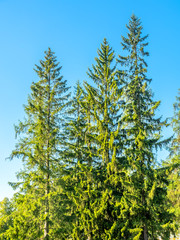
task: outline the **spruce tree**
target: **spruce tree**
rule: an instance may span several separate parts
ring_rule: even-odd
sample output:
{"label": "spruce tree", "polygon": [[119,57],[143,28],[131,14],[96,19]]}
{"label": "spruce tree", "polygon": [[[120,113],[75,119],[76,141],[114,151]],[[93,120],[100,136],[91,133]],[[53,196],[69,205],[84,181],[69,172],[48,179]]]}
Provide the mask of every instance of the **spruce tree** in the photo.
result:
{"label": "spruce tree", "polygon": [[67,145],[66,156],[68,163],[66,170],[68,171],[64,179],[65,181],[66,190],[65,191],[70,202],[71,216],[72,223],[73,229],[71,236],[74,239],[87,239],[91,232],[91,227],[89,223],[89,215],[87,212],[87,207],[89,204],[89,195],[87,191],[87,187],[89,183],[89,177],[92,171],[91,162],[92,157],[90,155],[92,149],[90,145],[89,134],[90,130],[89,119],[90,121],[89,114],[90,105],[84,100],[85,96],[85,92],[82,88],[78,82],[75,90],[75,94],[72,100],[69,112],[71,117],[67,123],[66,134],[68,137]]}
{"label": "spruce tree", "polygon": [[77,234],[78,229],[84,234],[79,238],[74,234],[74,239],[113,239],[113,234],[115,226],[117,227],[113,214],[114,208],[114,197],[112,196],[117,190],[114,183],[111,169],[115,169],[117,145],[120,146],[120,140],[118,128],[118,117],[120,105],[119,102],[120,88],[119,80],[116,75],[116,64],[112,65],[115,58],[114,52],[105,38],[98,52],[98,57],[95,58],[96,64],[91,67],[93,68],[88,70],[88,76],[94,82],[94,86],[93,86],[86,82],[84,83],[85,93],[81,103],[82,108],[85,114],[86,128],[85,132],[86,162],[83,160],[80,166],[79,177],[80,183],[79,188],[79,200],[80,202],[78,212],[79,227],[74,230]]}
{"label": "spruce tree", "polygon": [[13,186],[18,186],[19,191],[15,198],[17,212],[14,213],[14,227],[10,234],[12,235],[12,239],[58,239],[56,233],[60,236],[62,229],[61,220],[63,216],[57,216],[57,213],[61,207],[57,205],[60,188],[57,183],[59,176],[62,171],[63,161],[61,152],[63,148],[63,124],[67,101],[69,96],[67,84],[61,75],[61,67],[57,61],[55,56],[50,48],[45,53],[45,59],[40,61],[40,65],[36,65],[35,70],[39,78],[39,82],[32,83],[30,95],[25,110],[26,116],[24,121],[20,121],[18,126],[15,127],[17,136],[19,136],[16,148],[12,153],[11,158],[21,158],[24,164],[24,169],[18,175],[19,182]]}
{"label": "spruce tree", "polygon": [[85,123],[86,123],[84,118],[85,114],[81,105],[84,93],[84,92],[78,80],[75,88],[75,92],[73,97],[69,105],[69,111],[68,109],[69,117],[66,123],[65,122],[66,127],[65,129],[68,140],[66,143],[67,145],[65,153],[70,162],[69,161],[69,166],[71,167],[75,166],[84,159],[83,154],[83,150],[85,138]]}
{"label": "spruce tree", "polygon": [[146,41],[148,36],[142,36],[142,32],[143,28],[139,19],[133,14],[127,26],[128,32],[127,37],[122,36],[122,48],[127,52],[127,56],[119,56],[118,62],[121,64],[120,75],[124,82],[123,95],[124,103],[121,121],[123,123],[121,127],[125,130],[126,135],[126,139],[124,147],[124,157],[125,155],[128,163],[127,171],[129,174],[129,185],[125,188],[127,208],[128,209],[126,217],[128,219],[126,227],[121,231],[131,239],[141,239],[139,240],[157,239],[160,235],[164,239],[169,239],[172,220],[166,205],[167,191],[167,175],[163,170],[163,168],[158,167],[155,152],[158,147],[161,147],[169,141],[167,140],[162,140],[162,127],[166,125],[166,121],[162,122],[160,118],[156,118],[155,111],[158,107],[161,101],[153,101],[153,96],[149,87],[150,80],[147,76],[147,65],[145,58],[150,54],[144,49],[148,44]]}
{"label": "spruce tree", "polygon": [[66,127],[65,132],[67,140],[66,143],[66,147],[64,153],[66,160],[66,172],[63,179],[64,183],[64,192],[67,203],[69,210],[69,221],[72,227],[70,235],[73,239],[83,239],[83,225],[80,226],[79,222],[79,214],[81,211],[81,207],[83,199],[81,194],[83,186],[82,187],[81,175],[79,174],[82,170],[82,165],[86,166],[87,160],[85,139],[86,125],[85,117],[85,113],[82,106],[82,101],[84,94],[84,92],[79,82],[77,82],[74,95],[70,103],[68,114],[69,112],[69,117],[66,123],[65,122]]}
{"label": "spruce tree", "polygon": [[176,217],[175,219],[175,223],[176,223],[178,227],[180,224],[180,88],[179,90],[179,94],[176,98],[177,101],[174,105],[174,115],[172,119],[172,126],[174,131],[174,135],[173,139],[171,143],[170,154],[168,161],[168,165],[169,165],[172,171],[169,177],[170,183],[168,187],[168,197],[171,203],[170,210],[170,211],[174,212]]}

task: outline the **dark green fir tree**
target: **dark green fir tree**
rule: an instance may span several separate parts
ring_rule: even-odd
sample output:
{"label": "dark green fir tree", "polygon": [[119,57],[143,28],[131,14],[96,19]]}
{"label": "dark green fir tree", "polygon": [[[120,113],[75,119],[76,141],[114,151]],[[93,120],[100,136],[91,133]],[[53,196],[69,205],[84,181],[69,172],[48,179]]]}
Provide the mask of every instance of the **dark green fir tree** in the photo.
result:
{"label": "dark green fir tree", "polygon": [[64,213],[60,214],[62,206],[61,207],[59,197],[61,194],[62,188],[58,185],[59,179],[63,173],[63,166],[64,164],[62,154],[63,148],[63,125],[67,102],[69,96],[67,84],[61,74],[61,67],[57,61],[55,56],[50,48],[45,53],[45,59],[40,61],[40,66],[36,65],[35,70],[39,78],[39,82],[32,83],[30,95],[25,110],[26,116],[24,121],[20,121],[18,126],[15,128],[18,141],[16,148],[12,153],[11,159],[19,158],[23,161],[24,169],[17,175],[19,182],[13,186],[18,188],[18,192],[14,198],[16,211],[13,212],[13,226],[7,233],[10,239],[66,239],[66,232],[65,228],[69,226],[63,222]]}
{"label": "dark green fir tree", "polygon": [[82,100],[84,96],[84,92],[79,82],[77,82],[74,95],[70,103],[68,112],[69,114],[69,118],[65,125],[67,126],[65,131],[67,139],[66,143],[66,147],[64,153],[66,160],[66,173],[63,178],[64,184],[63,183],[64,188],[65,198],[67,202],[67,205],[69,209],[69,222],[71,222],[72,229],[71,234],[71,238],[76,239],[84,239],[83,230],[83,224],[80,225],[80,221],[79,218],[82,213],[82,207],[83,201],[82,197],[83,185],[82,168],[86,166],[88,157],[86,153],[87,149],[85,142],[85,136],[87,128],[85,117],[85,112],[82,106]]}
{"label": "dark green fir tree", "polygon": [[69,122],[67,122],[66,134],[68,137],[67,147],[68,146],[66,154],[69,164],[67,167],[67,176],[65,177],[66,187],[66,193],[70,201],[71,199],[71,215],[73,218],[72,227],[73,225],[72,239],[83,239],[85,240],[92,235],[92,228],[90,220],[92,221],[90,217],[91,216],[90,203],[94,197],[93,195],[94,191],[92,188],[90,189],[92,177],[92,156],[93,148],[91,144],[89,136],[91,131],[90,118],[90,111],[91,101],[86,99],[84,95],[87,95],[80,85],[81,84],[77,83],[74,96],[72,100],[72,103],[70,108],[71,118]]}
{"label": "dark green fir tree", "polygon": [[177,231],[180,235],[180,228],[179,230],[180,220],[180,88],[179,91],[177,98],[176,96],[176,102],[174,105],[174,115],[172,119],[172,125],[174,132],[174,136],[171,145],[170,151],[170,155],[168,160],[168,164],[170,167],[172,171],[170,175],[169,176],[170,184],[168,187],[168,197],[171,203],[170,207],[170,211],[174,212],[176,217],[175,220],[176,225],[177,223]]}
{"label": "dark green fir tree", "polygon": [[124,103],[121,121],[123,124],[120,126],[125,130],[126,136],[126,141],[124,147],[124,157],[125,155],[128,163],[129,184],[125,189],[126,203],[128,211],[126,213],[127,223],[126,227],[122,230],[122,236],[128,236],[122,239],[145,240],[156,239],[160,236],[164,239],[169,239],[172,220],[171,215],[168,211],[168,207],[166,203],[167,195],[167,175],[162,167],[158,167],[155,151],[159,148],[166,144],[169,140],[162,140],[162,127],[166,125],[166,122],[162,122],[161,119],[155,116],[155,110],[159,107],[160,101],[154,101],[152,93],[149,87],[150,80],[147,76],[147,64],[145,60],[149,54],[145,49],[148,44],[146,41],[148,36],[142,36],[142,32],[143,28],[139,19],[133,14],[127,26],[128,32],[127,37],[122,37],[122,44],[123,50],[128,54],[125,56],[119,56],[118,62],[119,62],[121,66],[120,75],[124,82],[123,95]]}
{"label": "dark green fir tree", "polygon": [[105,38],[98,52],[98,57],[95,58],[96,64],[91,67],[93,68],[88,70],[88,76],[95,83],[92,86],[86,82],[84,83],[85,93],[81,103],[82,108],[85,114],[85,129],[86,163],[84,160],[80,166],[81,170],[79,172],[80,182],[79,191],[82,191],[78,194],[79,198],[79,214],[78,220],[79,227],[75,229],[75,232],[80,231],[83,233],[81,238],[74,237],[74,239],[115,239],[114,229],[117,229],[118,223],[114,220],[117,219],[117,214],[113,213],[116,200],[113,195],[117,193],[117,186],[115,186],[116,179],[114,174],[117,163],[116,154],[120,148],[119,126],[118,121],[119,117],[118,117],[120,105],[119,101],[121,92],[119,80],[116,74],[116,64],[113,64],[115,57],[114,51],[112,49],[109,45]]}

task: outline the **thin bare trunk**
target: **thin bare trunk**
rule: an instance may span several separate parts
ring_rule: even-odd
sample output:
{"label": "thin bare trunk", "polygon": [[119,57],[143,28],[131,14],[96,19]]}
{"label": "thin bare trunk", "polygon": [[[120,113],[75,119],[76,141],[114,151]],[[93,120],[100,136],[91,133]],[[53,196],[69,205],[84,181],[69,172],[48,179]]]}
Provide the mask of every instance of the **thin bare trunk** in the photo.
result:
{"label": "thin bare trunk", "polygon": [[[143,240],[148,240],[148,231],[146,221],[145,219],[145,224],[143,228]],[[145,194],[143,189],[142,196],[142,202],[144,206],[145,204]]]}
{"label": "thin bare trunk", "polygon": [[143,230],[144,240],[148,240],[148,233],[147,226],[145,225]]}

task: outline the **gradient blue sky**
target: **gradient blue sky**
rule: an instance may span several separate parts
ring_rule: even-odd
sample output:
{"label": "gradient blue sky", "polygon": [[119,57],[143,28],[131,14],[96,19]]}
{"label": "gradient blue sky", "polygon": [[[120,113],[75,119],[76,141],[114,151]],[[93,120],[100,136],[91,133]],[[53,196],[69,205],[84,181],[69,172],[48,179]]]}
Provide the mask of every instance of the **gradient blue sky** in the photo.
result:
{"label": "gradient blue sky", "polygon": [[[125,25],[127,24],[132,13],[136,14],[142,21],[144,28],[144,34],[149,34],[149,48],[150,56],[147,61],[149,66],[149,75],[153,80],[151,86],[154,93],[154,99],[162,101],[158,114],[168,117],[173,115],[173,107],[180,83],[180,62],[179,58],[180,54],[180,0],[174,0],[99,0],[21,0],[0,0],[0,109],[1,113],[0,124],[0,201],[6,196],[11,197],[13,192],[11,188],[8,184],[8,181],[15,181],[15,173],[21,168],[21,164],[20,160],[9,161],[4,159],[10,155],[15,143],[14,124],[23,119],[24,115],[23,104],[27,102],[27,97],[30,92],[30,88],[31,82],[38,79],[33,70],[34,64],[38,64],[39,60],[43,58],[44,52],[49,46],[55,52],[62,66],[62,73],[67,80],[69,86],[73,86],[77,80],[83,81],[88,79],[86,75],[87,68],[94,62],[94,58],[97,54],[97,49],[105,36],[117,54],[121,53],[121,35],[125,35],[126,31]],[[166,137],[172,132],[169,130],[165,132]],[[162,152],[162,156],[166,155]]]}

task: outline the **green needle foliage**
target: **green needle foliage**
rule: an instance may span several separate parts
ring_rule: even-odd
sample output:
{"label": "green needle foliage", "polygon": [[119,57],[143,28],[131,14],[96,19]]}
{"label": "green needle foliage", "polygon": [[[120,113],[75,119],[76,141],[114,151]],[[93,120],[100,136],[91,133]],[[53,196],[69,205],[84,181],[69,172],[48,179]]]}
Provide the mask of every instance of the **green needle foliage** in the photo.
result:
{"label": "green needle foliage", "polygon": [[0,202],[0,239],[6,240],[10,239],[5,236],[6,234],[6,233],[11,226],[12,228],[13,222],[12,215],[13,209],[13,205],[11,201],[7,198],[4,198],[4,200]]}
{"label": "green needle foliage", "polygon": [[85,135],[87,130],[87,126],[85,118],[85,112],[82,106],[82,101],[84,96],[84,92],[78,81],[75,89],[75,93],[70,105],[69,112],[69,119],[66,123],[66,135],[68,140],[66,143],[66,149],[64,153],[66,160],[66,173],[63,178],[64,182],[64,191],[66,196],[67,206],[69,210],[69,222],[71,222],[72,229],[71,236],[74,239],[83,239],[83,224],[80,225],[79,215],[82,214],[82,209],[83,201],[81,192],[84,191],[83,182],[83,176],[82,169],[86,167],[89,157],[87,153],[87,147],[85,141]]}
{"label": "green needle foliage", "polygon": [[158,107],[161,101],[155,102],[152,98],[152,94],[149,85],[150,81],[147,77],[147,64],[144,58],[150,54],[144,49],[148,44],[146,41],[148,36],[142,36],[142,26],[140,20],[133,14],[127,27],[128,31],[127,37],[122,37],[122,48],[127,52],[127,56],[119,56],[118,61],[124,69],[120,71],[122,78],[125,82],[123,90],[123,98],[125,102],[123,107],[122,126],[126,133],[126,141],[124,147],[124,154],[129,165],[128,167],[130,186],[127,190],[128,198],[128,203],[129,213],[125,234],[128,232],[128,239],[138,240],[157,239],[161,235],[163,239],[169,239],[171,225],[170,222],[171,216],[168,212],[168,207],[165,200],[167,188],[166,184],[167,175],[163,170],[157,166],[155,151],[159,146],[160,148],[168,142],[168,140],[161,140],[161,131],[163,126],[166,126],[166,122],[162,122],[160,118],[156,118],[155,111]]}
{"label": "green needle foliage", "polygon": [[67,144],[66,150],[67,149],[65,152],[67,159],[69,159],[69,163],[70,171],[79,163],[80,163],[84,160],[85,162],[85,155],[84,157],[85,151],[85,126],[86,128],[85,114],[84,110],[81,104],[82,104],[83,96],[84,96],[84,92],[78,81],[75,88],[75,94],[70,104],[69,110],[68,111],[69,115],[69,119],[66,124],[66,135],[68,139],[69,140],[65,143]]}
{"label": "green needle foliage", "polygon": [[122,38],[122,46],[126,56],[120,56],[115,62],[115,54],[105,38],[98,51],[98,55],[95,59],[95,63],[87,74],[92,84],[85,82],[81,88],[79,81],[75,88],[74,96],[70,99],[69,89],[61,74],[61,68],[50,48],[45,53],[45,58],[34,68],[40,80],[32,84],[31,91],[25,109],[25,119],[18,124],[15,128],[18,140],[15,149],[11,155],[11,159],[20,158],[24,164],[23,168],[17,175],[18,183],[10,183],[16,191],[11,201],[5,199],[0,204],[0,240],[33,240],[37,239],[56,240],[156,240],[160,237],[164,240],[168,240],[171,234],[175,233],[179,220],[179,136],[179,112],[179,96],[175,105],[175,115],[173,119],[173,124],[175,135],[172,144],[170,161],[163,166],[157,159],[157,150],[167,145],[171,139],[162,139],[162,128],[168,126],[167,122],[156,117],[155,113],[161,101],[154,101],[152,92],[149,86],[151,81],[147,76],[147,67],[146,58],[149,54],[146,50],[148,36],[142,36],[143,28],[139,19],[133,14],[127,26],[128,31],[127,36]]}
{"label": "green needle foliage", "polygon": [[74,239],[115,239],[114,230],[117,226],[114,218],[118,219],[113,214],[115,201],[113,194],[118,191],[114,185],[114,179],[112,175],[114,173],[116,165],[116,153],[119,150],[121,143],[119,136],[119,130],[118,117],[120,109],[119,97],[121,92],[119,85],[120,85],[116,70],[116,64],[112,65],[115,58],[114,52],[109,45],[105,38],[98,52],[98,57],[95,59],[96,63],[88,72],[88,76],[94,81],[94,86],[92,86],[86,82],[84,84],[86,94],[85,94],[81,104],[84,109],[87,128],[85,139],[87,158],[88,162],[86,164],[80,164],[81,171],[79,173],[80,178],[79,195],[82,200],[79,210],[79,216],[78,221],[81,231],[83,230],[84,234],[84,238],[77,238],[77,234]]}
{"label": "green needle foliage", "polygon": [[57,183],[62,172],[63,175],[63,160],[61,152],[63,148],[62,144],[63,134],[63,122],[68,96],[66,82],[60,74],[61,67],[59,65],[53,52],[49,49],[45,54],[45,59],[40,61],[40,66],[36,65],[35,70],[39,78],[38,82],[31,85],[31,93],[28,99],[28,103],[25,107],[26,119],[22,122],[20,121],[18,126],[15,127],[17,136],[20,136],[16,148],[12,153],[11,158],[21,158],[24,164],[24,169],[17,175],[19,182],[13,186],[18,187],[19,191],[15,197],[16,209],[13,215],[14,221],[13,228],[10,232],[10,239],[58,239],[64,231],[62,223],[63,216],[57,215],[61,210],[61,206],[59,206],[61,192],[61,188]]}
{"label": "green needle foliage", "polygon": [[172,120],[172,124],[174,132],[174,136],[171,147],[170,152],[170,159],[169,164],[172,170],[172,172],[169,177],[170,181],[170,184],[168,188],[168,198],[170,199],[171,203],[171,212],[175,212],[176,218],[176,222],[179,227],[180,223],[180,91],[179,89],[179,94],[176,99],[177,99],[176,103],[174,105],[174,116]]}

